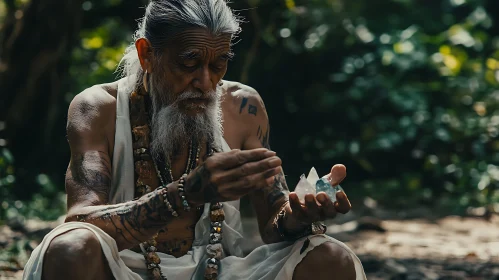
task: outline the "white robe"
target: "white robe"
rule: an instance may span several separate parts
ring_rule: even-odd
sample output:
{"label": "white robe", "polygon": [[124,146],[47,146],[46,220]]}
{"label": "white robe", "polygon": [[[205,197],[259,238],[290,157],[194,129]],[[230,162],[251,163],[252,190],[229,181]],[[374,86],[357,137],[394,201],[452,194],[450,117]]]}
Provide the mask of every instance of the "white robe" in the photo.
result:
{"label": "white robe", "polygon": [[[357,280],[362,280],[366,278],[361,262],[351,249],[341,242],[326,235],[317,235],[305,237],[293,243],[283,242],[260,246],[244,257],[241,244],[245,241],[242,234],[241,219],[239,209],[239,200],[224,203],[225,219],[223,226],[223,236],[222,243],[226,257],[221,260],[219,279],[292,279],[294,268],[311,250],[325,242],[335,243],[344,248],[350,253],[355,264]],[[99,240],[112,273],[117,280],[147,279],[147,272],[143,255],[130,250],[118,251],[115,240],[101,229],[89,223],[77,222],[63,223],[47,234],[39,245],[33,252],[24,269],[23,279],[36,280],[41,280],[44,255],[51,241],[59,235],[74,229],[87,229],[93,232]],[[129,100],[128,96],[133,89],[125,77],[118,84],[115,142],[112,166],[112,185],[110,195],[110,204],[123,202],[132,200],[134,195],[134,172],[132,148],[132,137],[129,116]],[[195,228],[195,238],[192,249],[185,255],[179,258],[158,252],[161,262],[160,266],[163,273],[168,279],[203,279],[205,264],[207,259],[205,249],[208,242],[210,229],[209,212],[209,204],[206,204],[202,215]],[[307,248],[303,250],[304,241],[308,238],[310,242]],[[231,149],[223,140],[225,152]]]}

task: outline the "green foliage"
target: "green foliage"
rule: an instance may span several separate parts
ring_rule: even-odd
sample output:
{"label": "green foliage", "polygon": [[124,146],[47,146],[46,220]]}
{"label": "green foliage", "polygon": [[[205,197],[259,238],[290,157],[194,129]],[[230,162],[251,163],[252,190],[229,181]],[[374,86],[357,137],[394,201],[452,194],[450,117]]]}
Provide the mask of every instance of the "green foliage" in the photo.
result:
{"label": "green foliage", "polygon": [[26,218],[39,218],[45,220],[55,220],[65,213],[66,208],[65,206],[66,200],[65,196],[55,184],[51,181],[47,175],[41,174],[37,176],[37,184],[40,188],[33,196],[30,200],[26,201],[17,200],[12,194],[12,188],[21,187],[15,184],[14,167],[14,159],[8,149],[2,148],[0,152],[0,195],[2,199],[0,206],[0,221],[13,221],[22,223]]}
{"label": "green foliage", "polygon": [[[483,205],[498,201],[498,152],[499,97],[497,89],[499,77],[498,38],[492,35],[493,19],[487,12],[484,1],[436,1],[422,5],[417,1],[350,1],[311,1],[300,5],[290,0],[286,2],[288,9],[280,13],[285,20],[272,33],[281,37],[266,41],[281,51],[280,58],[267,68],[289,69],[288,74],[305,67],[308,73],[299,73],[310,78],[303,86],[295,79],[288,79],[290,84],[280,86],[280,92],[286,92],[287,112],[304,124],[299,126],[305,130],[308,122],[319,122],[298,140],[300,150],[304,151],[302,165],[324,161],[343,162],[354,169],[354,179],[351,171],[349,182],[362,187],[361,192],[391,205],[406,206],[408,202],[438,201],[457,210],[470,205]],[[307,63],[297,63],[297,56],[304,56]],[[340,24],[347,33],[340,33]],[[340,22],[334,19],[343,14]],[[374,8],[377,13],[367,13]],[[283,49],[290,54],[281,54]]]}

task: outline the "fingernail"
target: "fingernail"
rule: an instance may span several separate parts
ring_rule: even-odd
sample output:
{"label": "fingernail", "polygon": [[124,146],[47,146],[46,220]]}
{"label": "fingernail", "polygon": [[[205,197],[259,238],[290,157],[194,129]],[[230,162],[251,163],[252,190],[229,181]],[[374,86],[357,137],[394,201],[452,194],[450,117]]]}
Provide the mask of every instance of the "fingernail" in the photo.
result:
{"label": "fingernail", "polygon": [[275,158],[271,158],[269,161],[269,166],[272,168],[279,166],[281,164],[281,160],[277,157],[273,157]]}
{"label": "fingernail", "polygon": [[276,154],[276,152],[272,151],[267,151],[263,154],[267,157],[275,156]]}

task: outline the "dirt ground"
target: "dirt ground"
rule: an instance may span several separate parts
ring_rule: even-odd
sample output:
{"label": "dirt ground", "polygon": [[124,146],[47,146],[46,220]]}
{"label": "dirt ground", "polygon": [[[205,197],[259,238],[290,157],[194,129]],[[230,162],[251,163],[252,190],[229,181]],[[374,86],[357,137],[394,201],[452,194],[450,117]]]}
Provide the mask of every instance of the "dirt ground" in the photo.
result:
{"label": "dirt ground", "polygon": [[[450,216],[433,219],[412,218],[407,216],[402,219],[389,218],[383,219],[371,216],[360,216],[349,214],[339,218],[341,224],[329,224],[327,234],[345,243],[357,254],[363,265],[368,279],[373,280],[387,279],[392,280],[448,280],[452,279],[487,280],[499,280],[499,216],[494,215],[486,219],[482,217],[466,217]],[[261,242],[258,235],[246,233],[252,237],[256,245]],[[255,227],[246,222],[245,232]]]}
{"label": "dirt ground", "polygon": [[340,233],[337,238],[344,241],[359,255],[369,279],[427,279],[431,280],[456,279],[463,279],[486,280],[499,279],[499,218],[495,217],[490,221],[474,218],[466,218],[449,216],[435,221],[417,220],[402,220],[382,221],[381,225],[385,232],[360,230],[350,235],[346,233]]}
{"label": "dirt ground", "polygon": [[[432,212],[428,209],[422,209],[418,214],[376,211],[376,213],[367,211],[349,213],[336,219],[328,225],[328,234],[350,246],[362,262],[368,279],[376,280],[380,279],[399,280],[407,279],[420,280],[468,279],[473,280],[499,280],[499,216],[491,215],[486,219],[482,217],[463,217],[451,216],[428,219]],[[63,221],[61,220],[48,223],[32,220],[0,226],[0,279],[21,279],[23,267],[31,251],[49,230]],[[243,225],[248,243],[247,251],[261,243],[256,227],[256,220],[245,218]]]}

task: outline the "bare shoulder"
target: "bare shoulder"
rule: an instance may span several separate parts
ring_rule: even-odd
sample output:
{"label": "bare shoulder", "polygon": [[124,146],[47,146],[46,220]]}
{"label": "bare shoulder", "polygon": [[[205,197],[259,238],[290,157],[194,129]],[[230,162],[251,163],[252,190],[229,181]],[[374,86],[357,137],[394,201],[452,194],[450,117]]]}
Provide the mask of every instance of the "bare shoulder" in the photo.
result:
{"label": "bare shoulder", "polygon": [[70,104],[68,111],[68,130],[85,131],[98,129],[113,119],[116,111],[116,96],[110,87],[111,83],[105,85],[96,85],[86,89],[74,97]]}
{"label": "bare shoulder", "polygon": [[249,149],[256,148],[261,145],[262,141],[258,141],[258,138],[263,138],[263,136],[268,130],[268,117],[263,99],[255,89],[249,86],[238,82],[228,81],[224,81],[223,88],[223,93],[224,91],[222,106],[224,113],[224,127],[226,140],[236,143],[230,147],[234,148]]}
{"label": "bare shoulder", "polygon": [[88,150],[94,150],[105,151],[111,155],[113,150],[116,113],[116,97],[117,83],[96,85],[86,89],[74,97],[68,109],[67,136],[72,152],[76,153]]}
{"label": "bare shoulder", "polygon": [[[240,114],[244,109],[248,110],[250,104],[253,106],[258,106],[265,110],[265,106],[263,100],[258,92],[253,88],[247,85],[237,82],[229,81],[225,81],[223,86],[224,90],[224,103],[229,103],[225,105],[232,107],[231,109],[238,111]],[[252,115],[255,112],[250,111]],[[245,105],[242,108],[241,105]]]}

